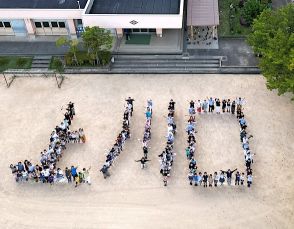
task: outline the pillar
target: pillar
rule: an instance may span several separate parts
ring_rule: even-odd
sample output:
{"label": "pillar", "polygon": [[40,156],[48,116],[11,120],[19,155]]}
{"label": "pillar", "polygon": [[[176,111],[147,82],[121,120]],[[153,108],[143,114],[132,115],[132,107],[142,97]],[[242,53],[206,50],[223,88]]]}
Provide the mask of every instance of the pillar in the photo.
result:
{"label": "pillar", "polygon": [[77,37],[76,31],[76,27],[73,19],[68,19],[67,22],[69,32],[69,36],[73,39],[76,39]]}
{"label": "pillar", "polygon": [[35,27],[32,20],[30,19],[24,19],[25,24],[27,31],[27,35],[29,39],[34,39],[35,37],[35,31],[36,33],[35,28]]}
{"label": "pillar", "polygon": [[123,29],[121,28],[116,28],[116,33],[118,38],[124,37],[123,36]]}
{"label": "pillar", "polygon": [[162,28],[156,28],[156,34],[158,37],[162,37]]}

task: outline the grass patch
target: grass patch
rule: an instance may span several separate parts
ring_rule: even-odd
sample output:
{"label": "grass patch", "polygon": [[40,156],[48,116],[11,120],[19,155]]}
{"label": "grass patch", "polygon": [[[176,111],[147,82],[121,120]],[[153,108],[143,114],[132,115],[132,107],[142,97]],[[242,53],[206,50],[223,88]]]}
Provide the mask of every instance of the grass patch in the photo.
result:
{"label": "grass patch", "polygon": [[30,69],[32,64],[32,57],[25,57],[7,56],[1,56],[0,59],[0,72],[2,72],[8,69]]}
{"label": "grass patch", "polygon": [[[231,37],[238,36],[246,36],[251,32],[251,28],[250,27],[242,26],[240,23],[241,8],[239,6],[239,0],[220,0],[219,2],[220,24],[218,28],[218,33],[220,37],[227,36],[233,36]],[[231,4],[233,5],[233,9],[229,9]]]}

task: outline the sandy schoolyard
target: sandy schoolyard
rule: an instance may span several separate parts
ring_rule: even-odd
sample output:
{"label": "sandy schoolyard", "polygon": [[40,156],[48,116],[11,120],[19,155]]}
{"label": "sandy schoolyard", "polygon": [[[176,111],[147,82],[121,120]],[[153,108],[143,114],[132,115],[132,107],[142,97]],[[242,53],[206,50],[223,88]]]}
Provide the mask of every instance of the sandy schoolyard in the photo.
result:
{"label": "sandy schoolyard", "polygon": [[[294,228],[294,105],[289,96],[278,96],[266,89],[264,79],[259,75],[73,75],[66,78],[61,89],[56,88],[55,78],[17,78],[8,90],[5,86],[4,80],[0,80],[0,212],[0,228],[67,228],[93,228],[97,229],[116,228],[120,229],[127,228],[184,228],[253,228],[264,229],[277,228]],[[224,98],[246,97],[245,116],[248,123],[248,131],[255,136],[249,143],[255,155],[253,169],[253,188],[230,186],[207,188],[190,186],[187,181],[188,163],[185,156],[186,138],[185,130],[189,100],[203,99],[209,96]],[[58,166],[63,169],[67,166],[76,165],[80,168],[91,166],[92,186],[84,184],[76,188],[72,185],[62,184],[52,185],[14,182],[8,165],[27,159],[39,164],[40,152],[48,146],[50,134],[54,127],[62,121],[64,106],[70,101],[75,102],[76,114],[71,129],[83,127],[87,137],[87,144],[70,144]],[[237,169],[244,171],[245,167],[242,149],[239,139],[239,128],[236,118],[226,114],[218,115],[197,115],[197,146],[196,155],[200,171],[211,173],[218,170]],[[107,150],[112,146],[117,135],[121,128],[124,106],[124,99],[128,96],[135,98],[134,115],[131,121],[132,138],[127,142],[124,150],[110,171],[111,177],[105,181],[99,171],[103,164]],[[176,101],[176,120],[178,131],[175,142],[176,156],[168,186],[164,188],[159,169],[158,155],[165,147],[167,126],[164,116],[167,112],[168,101],[172,98]],[[141,170],[139,164],[134,162],[142,157],[141,145],[137,138],[142,138],[145,119],[144,110],[147,98],[152,98],[154,105],[153,111],[151,148],[149,152],[150,161],[146,170]]]}

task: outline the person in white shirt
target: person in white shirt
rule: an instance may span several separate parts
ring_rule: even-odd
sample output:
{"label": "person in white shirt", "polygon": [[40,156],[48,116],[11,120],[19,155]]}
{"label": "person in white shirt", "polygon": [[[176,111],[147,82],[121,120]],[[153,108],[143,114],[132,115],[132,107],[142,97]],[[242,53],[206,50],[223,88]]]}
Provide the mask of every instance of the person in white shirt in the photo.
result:
{"label": "person in white shirt", "polygon": [[253,178],[251,174],[247,175],[247,187],[248,185],[249,189],[252,184]]}

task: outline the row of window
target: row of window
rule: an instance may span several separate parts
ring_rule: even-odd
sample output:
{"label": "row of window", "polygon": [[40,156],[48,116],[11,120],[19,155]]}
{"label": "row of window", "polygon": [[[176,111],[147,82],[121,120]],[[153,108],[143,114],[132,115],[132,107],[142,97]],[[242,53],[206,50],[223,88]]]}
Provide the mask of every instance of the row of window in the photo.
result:
{"label": "row of window", "polygon": [[33,22],[35,23],[35,27],[38,28],[64,28],[66,27],[65,22],[61,22],[53,21],[50,22],[46,21],[42,21],[44,22]]}
{"label": "row of window", "polygon": [[11,23],[6,21],[0,21],[0,28],[11,28]]}

